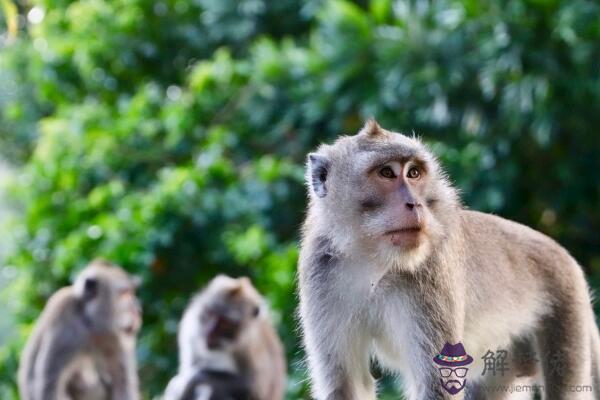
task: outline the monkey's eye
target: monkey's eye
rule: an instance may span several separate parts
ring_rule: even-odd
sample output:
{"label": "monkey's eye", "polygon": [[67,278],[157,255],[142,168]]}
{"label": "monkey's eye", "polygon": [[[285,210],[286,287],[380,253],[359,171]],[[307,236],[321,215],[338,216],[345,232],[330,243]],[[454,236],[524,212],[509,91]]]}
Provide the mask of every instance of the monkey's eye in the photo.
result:
{"label": "monkey's eye", "polygon": [[260,313],[260,308],[258,306],[254,306],[252,310],[252,315],[253,317],[257,317]]}
{"label": "monkey's eye", "polygon": [[408,170],[407,175],[407,177],[411,179],[416,179],[420,178],[421,174],[420,170],[416,167],[412,167]]}
{"label": "monkey's eye", "polygon": [[392,179],[396,178],[396,175],[394,171],[391,167],[387,166],[383,166],[379,171],[379,175],[387,179]]}

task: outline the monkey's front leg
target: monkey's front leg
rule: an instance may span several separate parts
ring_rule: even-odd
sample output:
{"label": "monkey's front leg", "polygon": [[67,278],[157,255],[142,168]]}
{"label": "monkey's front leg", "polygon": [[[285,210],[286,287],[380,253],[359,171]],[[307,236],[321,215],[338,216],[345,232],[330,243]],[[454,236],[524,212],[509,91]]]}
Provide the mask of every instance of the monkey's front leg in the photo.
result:
{"label": "monkey's front leg", "polygon": [[464,390],[458,393],[452,395],[444,389],[438,369],[433,362],[432,359],[441,348],[428,339],[420,344],[414,343],[409,356],[410,371],[404,374],[404,379],[406,394],[409,400],[462,400],[464,397]]}
{"label": "monkey's front leg", "polygon": [[369,352],[367,336],[360,333],[360,329],[348,325],[340,321],[340,324],[331,324],[326,321],[322,321],[326,323],[319,324],[317,329],[305,326],[305,343],[311,373],[313,394],[317,400],[372,400],[376,399],[374,382],[369,369]]}
{"label": "monkey's front leg", "polygon": [[369,338],[356,319],[354,312],[351,308],[345,306],[339,296],[333,295],[331,289],[325,286],[326,282],[319,282],[319,287],[314,287],[307,281],[301,288],[301,298],[300,307],[305,347],[311,378],[313,396],[318,400],[370,400],[375,399],[375,385],[369,369]]}
{"label": "monkey's front leg", "polygon": [[[80,341],[76,340],[71,341],[58,333],[52,332],[46,335],[42,340],[39,351],[38,359],[35,366],[35,375],[37,378],[35,382],[30,382],[33,395],[32,400],[55,400],[61,391],[61,378],[67,366],[73,359],[81,345]],[[72,336],[77,337],[77,335]]]}
{"label": "monkey's front leg", "polygon": [[[440,352],[446,343],[456,344],[460,341],[455,338],[461,337],[455,331],[455,327],[443,324],[433,324],[425,319],[415,325],[419,327],[415,330],[421,334],[413,336],[412,342],[408,347],[411,370],[409,377],[409,399],[414,400],[462,400],[464,397],[464,390],[454,394],[450,394],[447,390],[444,389],[438,365],[433,362],[433,358]],[[424,332],[430,332],[425,335]]]}
{"label": "monkey's front leg", "polygon": [[370,373],[370,339],[359,316],[361,307],[359,299],[367,297],[368,289],[361,293],[351,272],[333,250],[330,241],[321,237],[306,240],[301,253],[299,266],[300,310],[304,342],[311,378],[313,396],[318,400],[372,400],[376,399],[374,381]]}

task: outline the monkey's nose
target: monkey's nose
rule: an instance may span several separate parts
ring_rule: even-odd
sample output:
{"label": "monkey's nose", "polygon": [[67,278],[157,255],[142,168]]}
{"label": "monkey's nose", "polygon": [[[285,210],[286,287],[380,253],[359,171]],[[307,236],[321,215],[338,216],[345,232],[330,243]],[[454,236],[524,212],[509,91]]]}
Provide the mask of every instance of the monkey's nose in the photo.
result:
{"label": "monkey's nose", "polygon": [[413,210],[417,204],[414,202],[406,202],[405,204],[408,210]]}

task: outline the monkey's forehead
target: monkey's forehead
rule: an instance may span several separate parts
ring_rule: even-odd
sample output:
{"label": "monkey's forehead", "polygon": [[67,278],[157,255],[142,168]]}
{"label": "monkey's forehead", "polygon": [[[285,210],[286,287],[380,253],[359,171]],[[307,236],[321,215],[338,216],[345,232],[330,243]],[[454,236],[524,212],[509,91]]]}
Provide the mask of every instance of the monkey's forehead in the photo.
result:
{"label": "monkey's forehead", "polygon": [[400,133],[385,131],[385,134],[374,137],[363,134],[359,134],[352,136],[341,136],[332,145],[322,145],[317,152],[331,155],[340,154],[373,153],[385,156],[394,156],[400,159],[408,159],[419,156],[424,159],[429,152],[426,147],[419,139],[409,137]]}
{"label": "monkey's forehead", "polygon": [[418,148],[404,144],[395,142],[359,142],[358,147],[359,154],[362,158],[367,159],[381,158],[384,159],[391,159],[403,162],[406,162],[412,159],[419,157],[421,152]]}
{"label": "monkey's forehead", "polygon": [[[413,162],[429,169],[435,169],[435,159],[431,153],[418,141],[404,136],[399,140],[394,140],[395,138],[388,140],[351,140],[344,143],[339,143],[337,150],[335,144],[325,151],[333,164],[351,165],[352,169],[359,170],[394,161],[402,163]],[[357,139],[353,137],[351,139]]]}

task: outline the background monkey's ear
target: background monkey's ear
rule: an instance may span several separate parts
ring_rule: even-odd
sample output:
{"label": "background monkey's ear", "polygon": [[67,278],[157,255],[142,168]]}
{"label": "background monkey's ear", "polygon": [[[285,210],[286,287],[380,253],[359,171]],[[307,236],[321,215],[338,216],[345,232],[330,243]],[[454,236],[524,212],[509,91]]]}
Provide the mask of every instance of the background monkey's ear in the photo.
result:
{"label": "background monkey's ear", "polygon": [[329,165],[329,160],[324,156],[320,154],[314,153],[310,153],[308,156],[308,166],[310,174],[310,185],[317,197],[322,198],[326,196],[327,192],[326,180],[327,180]]}

